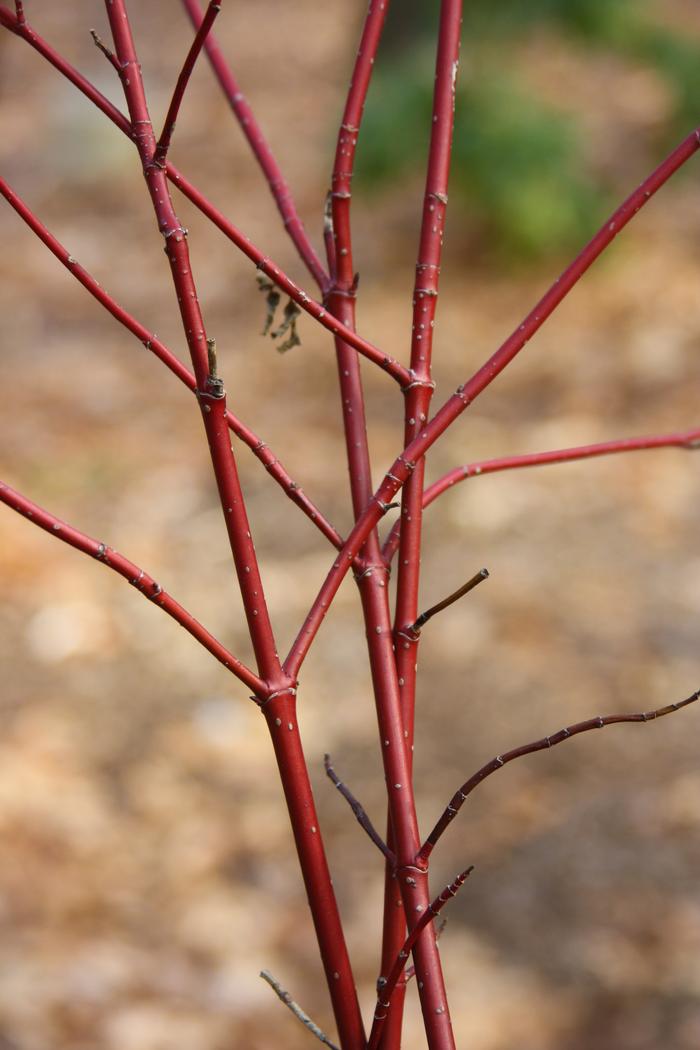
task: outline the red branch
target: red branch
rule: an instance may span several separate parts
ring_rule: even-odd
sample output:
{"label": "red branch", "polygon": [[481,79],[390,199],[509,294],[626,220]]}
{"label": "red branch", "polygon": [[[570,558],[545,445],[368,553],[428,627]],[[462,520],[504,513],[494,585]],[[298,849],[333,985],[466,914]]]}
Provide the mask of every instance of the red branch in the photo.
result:
{"label": "red branch", "polygon": [[181,104],[197,59],[222,5],[214,0],[210,0],[205,14],[199,26],[178,78],[166,116],[161,134],[158,140],[153,161],[157,165],[163,168]]}
{"label": "red branch", "polygon": [[487,763],[465,782],[452,798],[423,845],[417,859],[419,863],[426,863],[433,849],[440,837],[457,814],[466,799],[481,782],[510,762],[526,755],[550,748],[581,733],[613,724],[626,723],[646,723],[675,712],[700,699],[700,689],[686,699],[651,711],[632,714],[616,714],[605,716],[598,716],[569,726],[550,736],[544,737],[532,743],[521,746],[497,756]]}
{"label": "red branch", "polygon": [[7,485],[0,481],[0,501],[55,538],[94,558],[124,578],[150,601],[174,619],[206,649],[252,691],[257,692],[264,688],[264,683],[250,670],[232,654],[181,605],[156,583],[152,577],[128,559],[103,543],[93,539],[42,508]]}
{"label": "red branch", "polygon": [[[101,305],[163,363],[193,393],[196,388],[195,377],[167,346],[116,302],[97,281],[66,249],[41,222],[4,179],[0,178],[0,192],[23,220],[66,268]],[[343,544],[342,537],[291,477],[275,454],[258,435],[227,409],[225,416],[228,427],[247,445],[289,497],[331,542],[338,550]]]}
{"label": "red branch", "polygon": [[[403,387],[411,381],[410,373],[398,361],[358,335],[330,314],[328,310],[304,291],[271,259],[262,252],[173,165],[168,160],[165,170],[168,179],[263,272],[302,309],[333,334],[339,335],[363,355],[378,365]],[[75,69],[28,25],[20,25],[10,10],[0,5],[0,23],[30,44],[99,108],[128,138],[133,138],[130,121],[84,77]]]}
{"label": "red branch", "polygon": [[[456,78],[459,58],[462,0],[441,0],[430,138],[420,233],[414,279],[410,364],[412,383],[405,389],[404,445],[408,445],[418,434],[428,418],[434,385],[432,378],[432,351],[444,233],[454,124]],[[407,630],[418,615],[422,528],[422,502],[426,458],[420,458],[403,489],[401,509],[401,551],[399,559],[394,622],[394,639],[407,753],[412,764],[418,657],[418,636]],[[393,907],[385,915],[382,974],[394,957],[403,938],[403,929]],[[437,989],[437,997],[424,1008],[424,1017],[437,1020],[451,1041],[451,1029],[444,990]],[[389,1012],[389,1032],[385,1033],[384,1049],[393,1050],[391,1031],[397,1026],[391,1017],[402,999],[400,994]],[[420,943],[437,955],[434,939],[426,936]],[[415,921],[416,911],[406,907],[409,932]],[[394,1037],[393,1043],[398,1050],[398,1040]]]}
{"label": "red branch", "polygon": [[[241,91],[237,81],[214,35],[209,33],[205,43],[205,48],[213,70],[237,120],[266,179],[287,231],[301,258],[321,290],[325,292],[328,282],[328,277],[303,226],[290,189],[283,176],[280,168],[247,100]],[[195,28],[201,24],[202,16],[199,0],[182,0]]]}
{"label": "red branch", "polygon": [[[686,431],[613,440],[589,445],[483,460],[455,468],[444,475],[431,485],[424,493],[423,508],[428,507],[442,494],[464,480],[486,474],[597,457],[627,452],[672,447],[694,450],[700,447],[700,428],[693,428]],[[400,521],[393,526],[381,552],[386,564],[390,564],[399,546]]]}
{"label": "red branch", "polygon": [[274,688],[289,684],[279,678],[280,668],[257,560],[225,418],[226,404],[225,392],[208,356],[206,332],[192,273],[185,232],[174,210],[164,173],[154,162],[156,145],[143,87],[143,83],[124,0],[107,0],[106,7],[133,129],[133,139],[137,148],[160,232],[163,237],[197,385],[197,393],[246,616],[260,675]]}
{"label": "red branch", "polygon": [[[386,781],[388,786],[390,822],[387,843],[397,859],[386,877],[390,883],[396,867],[400,872],[415,854],[418,830],[409,751],[406,742],[397,671],[394,656],[387,589],[376,530],[371,529],[360,552],[366,567],[358,576]],[[357,278],[354,272],[350,218],[351,186],[355,152],[365,99],[386,14],[386,4],[371,1],[367,13],[338,136],[331,183],[329,235],[325,238],[333,283],[326,297],[329,309],[349,327],[354,328]],[[361,376],[357,355],[344,339],[335,338],[353,513],[359,517],[371,498],[371,471]],[[446,998],[439,957],[430,938],[425,937],[416,945],[417,965],[425,979],[418,983],[428,1039],[432,1047],[448,1050],[454,1045],[445,1006]],[[386,911],[393,913],[387,921],[397,934],[390,942],[391,957],[403,940],[405,925],[403,913],[392,904]],[[402,898],[411,898],[411,907],[428,905],[427,880],[421,877],[410,894],[399,880]],[[401,1009],[397,1011],[386,1050],[392,1050],[400,1037]]]}

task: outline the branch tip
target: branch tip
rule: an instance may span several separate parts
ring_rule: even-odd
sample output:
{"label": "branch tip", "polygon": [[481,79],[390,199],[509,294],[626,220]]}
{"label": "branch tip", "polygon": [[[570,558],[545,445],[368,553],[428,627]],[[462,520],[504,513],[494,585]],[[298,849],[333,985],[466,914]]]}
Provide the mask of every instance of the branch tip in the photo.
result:
{"label": "branch tip", "polygon": [[406,633],[409,633],[417,637],[420,633],[421,628],[437,613],[443,610],[451,605],[488,578],[490,574],[488,569],[483,568],[473,576],[459,589],[420,615],[415,622],[406,629]]}
{"label": "branch tip", "polygon": [[216,340],[215,338],[207,338],[207,352],[210,377],[215,379],[217,376],[217,363]]}
{"label": "branch tip", "polygon": [[90,29],[89,31],[95,45],[103,54],[119,74],[120,71],[120,67],[115,55],[104,42],[98,34],[95,29]]}

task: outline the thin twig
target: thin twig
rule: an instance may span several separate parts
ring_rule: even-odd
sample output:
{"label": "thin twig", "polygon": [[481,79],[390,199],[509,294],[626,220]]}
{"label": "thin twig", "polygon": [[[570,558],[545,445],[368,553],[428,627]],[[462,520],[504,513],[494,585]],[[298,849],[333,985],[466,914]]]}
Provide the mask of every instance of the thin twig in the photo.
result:
{"label": "thin twig", "polygon": [[298,1020],[315,1036],[324,1044],[333,1050],[339,1050],[336,1046],[311,1019],[299,1005],[294,1001],[289,993],[281,987],[280,983],[266,970],[261,970],[260,975],[274,991],[278,997],[291,1011]]}
{"label": "thin twig", "polygon": [[487,763],[465,782],[452,798],[419,852],[416,863],[420,865],[425,864],[439,838],[457,814],[468,796],[485,779],[513,760],[535,752],[548,749],[579,734],[608,725],[622,723],[645,723],[675,712],[698,700],[700,696],[700,689],[684,700],[651,711],[632,714],[616,714],[605,716],[598,716],[569,726],[550,736],[544,737],[534,742],[516,748],[495,757]]}
{"label": "thin twig", "polygon": [[434,615],[448,607],[472,590],[490,576],[489,572],[487,568],[482,568],[463,585],[457,590],[447,597],[421,614],[407,630],[410,633],[416,636],[419,635],[421,629]]}
{"label": "thin twig", "polygon": [[166,116],[161,134],[158,140],[153,162],[163,168],[181,104],[197,59],[216,18],[221,8],[221,4],[215,0],[210,0],[208,7],[196,33],[194,40],[186,57],[175,87]]}
{"label": "thin twig", "polygon": [[368,1043],[368,1050],[377,1050],[383,1028],[391,1002],[391,998],[414,945],[423,929],[435,918],[450,899],[455,896],[473,870],[473,865],[464,871],[435,898],[422,915],[407,938],[398,954],[388,978],[381,982],[371,1031]]}
{"label": "thin twig", "polygon": [[371,840],[384,855],[392,867],[395,862],[394,854],[387,846],[375,828],[363,807],[350,790],[338,777],[331,763],[330,755],[324,754],[324,766],[326,774],[350,806],[358,822],[367,834]]}
{"label": "thin twig", "polygon": [[90,34],[95,45],[107,59],[117,72],[120,72],[118,62],[115,55],[108,47],[94,29],[90,29]]}
{"label": "thin twig", "polygon": [[265,687],[261,679],[234,656],[182,606],[164,590],[150,575],[112,548],[90,537],[44,509],[6,484],[0,482],[0,501],[55,538],[92,557],[124,578],[150,601],[160,608],[175,620],[218,660],[250,689],[257,693],[264,693]]}

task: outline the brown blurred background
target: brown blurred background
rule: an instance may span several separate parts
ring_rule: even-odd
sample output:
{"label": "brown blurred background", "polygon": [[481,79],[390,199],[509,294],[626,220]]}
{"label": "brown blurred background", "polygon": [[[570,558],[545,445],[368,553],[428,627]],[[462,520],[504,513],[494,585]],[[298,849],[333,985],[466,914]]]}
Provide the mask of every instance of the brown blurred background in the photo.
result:
{"label": "brown blurred background", "polygon": [[[0,1047],[4,1050],[265,1050],[308,1047],[311,1039],[257,976],[267,966],[331,1035],[332,1022],[265,727],[243,690],[181,630],[114,577],[4,509],[0,514]],[[666,1050],[700,1045],[700,779],[697,710],[654,725],[612,728],[513,765],[478,791],[444,839],[433,866],[436,890],[469,862],[477,866],[441,938],[458,1047],[473,1050]],[[449,493],[427,513],[422,596],[426,606],[485,564],[493,578],[425,629],[415,772],[423,826],[428,826],[459,782],[493,754],[599,712],[648,709],[686,696],[698,686],[700,458],[667,450],[477,479]],[[436,340],[437,404],[514,328],[581,241],[700,117],[696,80],[700,66],[700,14],[692,1],[513,3],[496,15],[482,2],[466,14],[455,178]],[[250,653],[195,405],[169,374],[95,304],[6,206],[0,208],[1,476],[29,496],[142,564],[242,657]],[[695,161],[641,215],[508,371],[451,430],[429,459],[430,478],[471,459],[696,425],[700,371],[700,202]],[[125,138],[20,40],[0,34],[1,170],[63,243],[134,314],[184,356],[165,262],[133,151]],[[179,197],[209,330],[215,335],[232,407],[259,432],[340,529],[349,527],[344,457],[330,338],[303,316],[300,347],[282,358],[260,334],[264,313],[252,266]],[[222,11],[216,30],[285,172],[316,243],[342,100],[361,22],[361,4],[245,0]],[[427,55],[437,5],[397,4],[370,101],[354,208],[362,333],[405,361],[422,172]],[[351,581],[344,585],[302,675],[300,719],[363,1005],[369,1017],[378,962],[382,865],[320,770],[326,749],[380,826],[383,822],[382,780],[361,626]],[[200,62],[178,125],[172,158],[252,239],[311,290],[206,62]],[[244,448],[239,460],[274,622],[285,651],[332,558],[325,543]],[[159,124],[191,33],[178,2],[130,5],[154,119]],[[84,0],[61,5],[29,0],[35,27],[122,107],[113,72],[89,40],[90,26],[107,36],[102,5]],[[365,368],[373,456],[378,475],[400,447],[402,402],[387,376]],[[424,1045],[413,993],[405,1030],[407,1050]]]}

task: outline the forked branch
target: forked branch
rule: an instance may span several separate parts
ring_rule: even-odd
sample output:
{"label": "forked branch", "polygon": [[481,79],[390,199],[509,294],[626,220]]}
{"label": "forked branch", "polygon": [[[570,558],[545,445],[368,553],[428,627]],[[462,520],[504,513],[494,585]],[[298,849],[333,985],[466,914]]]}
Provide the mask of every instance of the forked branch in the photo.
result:
{"label": "forked branch", "polygon": [[195,37],[187,55],[177,81],[166,116],[161,134],[157,143],[153,162],[160,167],[164,166],[165,161],[181,104],[195,64],[215,20],[221,8],[221,4],[215,0],[210,0],[205,14],[197,30]]}
{"label": "forked branch", "polygon": [[44,509],[6,484],[0,482],[0,501],[55,538],[90,556],[124,578],[150,601],[174,619],[206,649],[252,691],[258,693],[264,690],[264,682],[231,653],[181,605],[164,590],[149,574],[109,546],[90,537]]}
{"label": "forked branch", "polygon": [[481,782],[507,764],[523,756],[547,749],[585,732],[614,724],[625,723],[646,723],[676,712],[700,699],[700,689],[684,700],[651,711],[632,714],[616,714],[596,717],[568,726],[554,734],[496,756],[470,777],[454,795],[436,824],[428,836],[417,857],[417,864],[425,864],[438,840],[459,811],[466,799]]}

